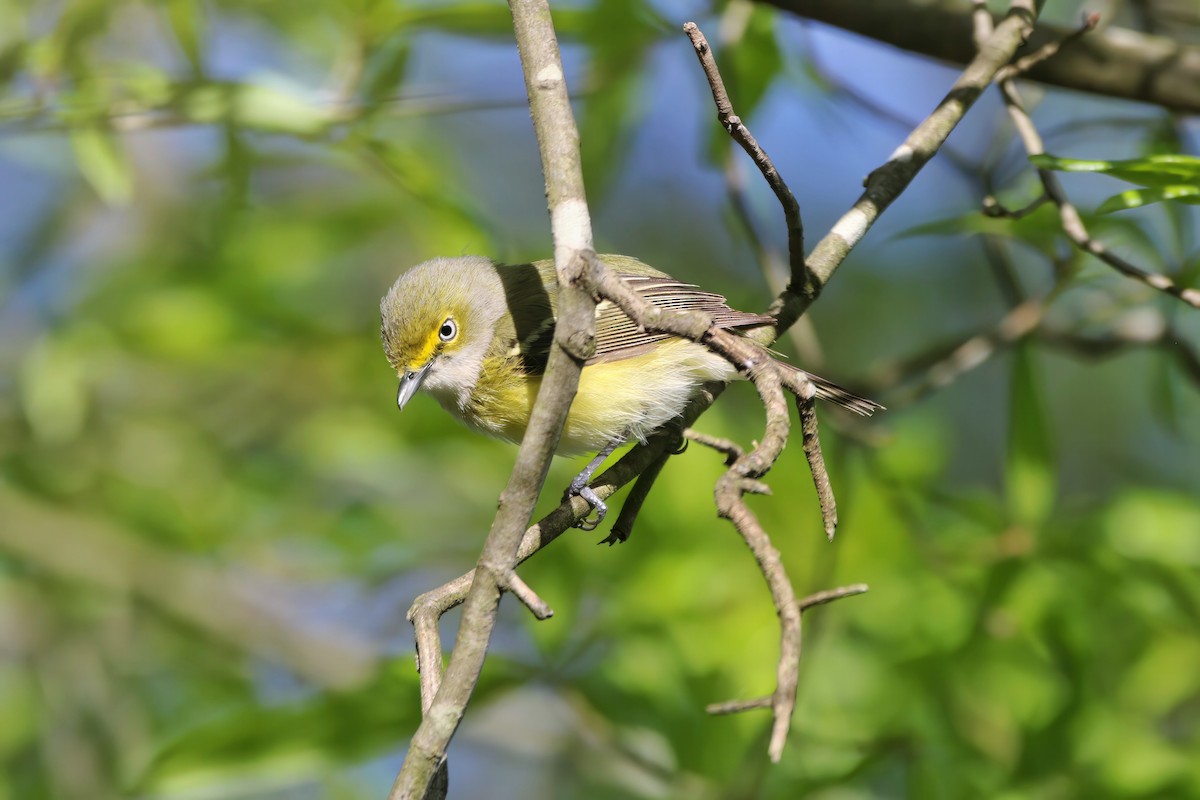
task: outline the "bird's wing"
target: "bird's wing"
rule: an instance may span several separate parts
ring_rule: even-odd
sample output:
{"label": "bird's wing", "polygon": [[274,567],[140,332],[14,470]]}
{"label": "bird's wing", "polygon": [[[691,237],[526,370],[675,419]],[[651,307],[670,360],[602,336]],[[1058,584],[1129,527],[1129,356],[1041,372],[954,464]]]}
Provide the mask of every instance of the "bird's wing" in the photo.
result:
{"label": "bird's wing", "polygon": [[[773,318],[768,315],[743,312],[730,308],[723,296],[701,290],[694,285],[681,282],[663,274],[648,275],[630,274],[618,270],[618,274],[637,292],[650,302],[662,308],[684,311],[697,310],[711,315],[716,325],[722,328],[737,328],[773,323]],[[647,352],[657,343],[671,337],[667,334],[651,333],[642,330],[611,301],[603,301],[596,308],[596,352],[587,364],[625,359]]]}

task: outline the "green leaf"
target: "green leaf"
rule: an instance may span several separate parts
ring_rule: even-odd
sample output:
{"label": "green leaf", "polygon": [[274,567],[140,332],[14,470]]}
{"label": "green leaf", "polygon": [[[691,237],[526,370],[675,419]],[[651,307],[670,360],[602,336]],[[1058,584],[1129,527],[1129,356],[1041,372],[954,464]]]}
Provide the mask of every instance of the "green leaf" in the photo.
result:
{"label": "green leaf", "polygon": [[167,15],[176,39],[195,72],[200,75],[203,71],[203,61],[204,41],[207,29],[203,6],[196,0],[169,0],[167,4]]}
{"label": "green leaf", "polygon": [[70,136],[77,163],[84,177],[100,197],[109,205],[125,205],[131,199],[133,188],[132,174],[126,157],[117,139],[111,131],[96,127],[84,127],[73,130]]}
{"label": "green leaf", "polygon": [[1112,511],[1105,520],[1105,532],[1108,540],[1116,551],[1125,557],[1157,561],[1171,568],[1193,569],[1200,566],[1200,538],[1195,534],[1200,528],[1200,507],[1192,500],[1164,492],[1139,490],[1125,493],[1115,500]]}
{"label": "green leaf", "polygon": [[395,37],[374,50],[368,58],[361,89],[362,100],[368,104],[375,104],[395,94],[403,82],[411,50],[409,37]]}
{"label": "green leaf", "polygon": [[1006,485],[1011,514],[1015,521],[1033,526],[1043,523],[1052,511],[1057,490],[1052,435],[1041,393],[1032,344],[1022,343],[1014,351],[1008,450],[1006,468]]}
{"label": "green leaf", "polygon": [[1100,173],[1145,186],[1163,186],[1183,184],[1200,184],[1200,157],[1177,154],[1153,155],[1138,159],[1122,160],[1083,160],[1060,158],[1044,154],[1030,156],[1030,162],[1039,168],[1078,173]]}
{"label": "green leaf", "polygon": [[1173,185],[1145,189],[1127,190],[1109,198],[1102,203],[1096,211],[1101,214],[1135,208],[1165,201],[1173,200],[1193,205],[1200,204],[1200,185]]}
{"label": "green leaf", "polygon": [[1000,237],[1018,241],[1044,252],[1053,248],[1061,236],[1061,224],[1054,206],[1048,203],[1021,218],[1001,217],[989,217],[977,211],[971,211],[964,214],[920,224],[909,228],[897,234],[897,239],[921,236],[958,236],[980,234]]}

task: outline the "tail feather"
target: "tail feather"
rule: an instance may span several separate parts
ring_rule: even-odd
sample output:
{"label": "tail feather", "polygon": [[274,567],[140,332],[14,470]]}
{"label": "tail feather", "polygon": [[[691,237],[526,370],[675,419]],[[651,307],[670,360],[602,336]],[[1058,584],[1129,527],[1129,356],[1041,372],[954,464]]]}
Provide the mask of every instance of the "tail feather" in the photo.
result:
{"label": "tail feather", "polygon": [[801,373],[815,386],[817,398],[831,402],[861,416],[871,416],[876,410],[884,410],[884,406],[874,401],[855,394],[833,382],[783,362],[778,362],[791,369]]}

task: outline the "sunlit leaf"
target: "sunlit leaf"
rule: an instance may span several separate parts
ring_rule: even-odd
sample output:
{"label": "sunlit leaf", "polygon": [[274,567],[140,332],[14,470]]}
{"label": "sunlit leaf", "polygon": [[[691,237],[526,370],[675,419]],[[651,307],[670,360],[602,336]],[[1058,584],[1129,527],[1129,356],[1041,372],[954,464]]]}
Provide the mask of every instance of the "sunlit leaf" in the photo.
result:
{"label": "sunlit leaf", "polygon": [[1097,213],[1110,213],[1116,211],[1130,209],[1161,202],[1172,200],[1194,205],[1200,204],[1200,185],[1184,186],[1175,185],[1124,191],[1105,200],[1097,209]]}
{"label": "sunlit leaf", "polygon": [[1096,173],[1108,175],[1145,186],[1161,186],[1194,183],[1200,183],[1200,157],[1175,154],[1153,155],[1138,159],[1118,160],[1085,160],[1061,158],[1042,154],[1030,156],[1031,163],[1040,168],[1079,173]]}

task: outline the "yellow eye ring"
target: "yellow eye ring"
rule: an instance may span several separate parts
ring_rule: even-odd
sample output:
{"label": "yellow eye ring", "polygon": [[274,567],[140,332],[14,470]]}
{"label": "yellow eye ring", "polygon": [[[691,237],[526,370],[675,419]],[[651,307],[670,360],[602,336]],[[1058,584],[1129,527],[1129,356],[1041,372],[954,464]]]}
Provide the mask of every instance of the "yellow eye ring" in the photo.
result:
{"label": "yellow eye ring", "polygon": [[440,327],[438,333],[439,339],[443,342],[449,342],[456,338],[458,331],[458,326],[452,318],[447,318]]}

